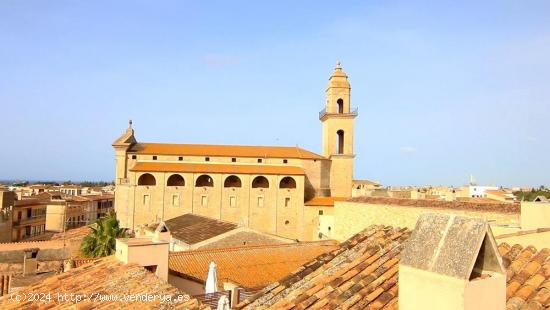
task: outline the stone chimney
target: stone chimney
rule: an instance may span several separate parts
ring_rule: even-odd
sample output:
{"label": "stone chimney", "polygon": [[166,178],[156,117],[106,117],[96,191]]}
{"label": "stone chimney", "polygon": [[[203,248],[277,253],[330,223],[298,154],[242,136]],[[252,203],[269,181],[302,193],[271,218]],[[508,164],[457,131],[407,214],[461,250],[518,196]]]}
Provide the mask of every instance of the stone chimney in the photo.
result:
{"label": "stone chimney", "polygon": [[26,249],[22,251],[24,251],[23,268],[23,275],[27,276],[28,275],[33,275],[37,273],[37,267],[38,265],[37,256],[39,249],[37,248],[33,248],[31,249]]}
{"label": "stone chimney", "polygon": [[171,234],[165,222],[161,221],[157,227],[154,233],[153,240],[158,241],[170,242],[171,238]]}
{"label": "stone chimney", "polygon": [[494,237],[487,222],[482,219],[440,214],[424,214],[419,217],[411,237],[407,242],[402,252],[399,268],[399,307],[404,310],[433,309],[501,310],[506,308],[506,274],[504,270]]}

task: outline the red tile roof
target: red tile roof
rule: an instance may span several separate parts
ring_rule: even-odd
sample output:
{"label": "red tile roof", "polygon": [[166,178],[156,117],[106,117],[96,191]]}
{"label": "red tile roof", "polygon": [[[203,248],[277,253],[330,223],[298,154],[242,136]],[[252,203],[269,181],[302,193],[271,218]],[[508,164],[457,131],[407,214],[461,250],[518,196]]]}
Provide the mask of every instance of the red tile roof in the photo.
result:
{"label": "red tile roof", "polygon": [[315,197],[305,202],[305,206],[334,206],[335,201],[344,201],[350,198],[340,197]]}
{"label": "red tile roof", "polygon": [[[259,292],[238,305],[236,309],[333,309],[337,308],[356,309],[398,309],[398,270],[400,253],[405,242],[411,234],[411,230],[380,226],[372,226],[342,243],[338,248],[317,257],[283,278],[269,285]],[[550,249],[546,248],[538,251],[533,247],[524,248],[519,245],[510,246],[504,243],[499,245],[499,251],[502,256],[503,264],[507,271],[507,309],[547,309],[550,305]]]}
{"label": "red tile roof", "polygon": [[181,144],[159,143],[137,143],[130,148],[129,152],[134,152],[138,154],[165,155],[210,156],[233,157],[275,158],[288,158],[311,159],[326,159],[322,156],[296,146],[292,147],[278,146],[255,146],[233,145],[219,145],[197,144]]}
{"label": "red tile roof", "polygon": [[411,207],[430,208],[453,209],[471,211],[477,211],[501,213],[520,213],[520,206],[521,205],[494,201],[496,202],[475,202],[453,201],[445,201],[421,199],[407,199],[397,198],[375,197],[358,197],[348,200],[351,202],[374,204],[395,205]]}
{"label": "red tile roof", "polygon": [[170,272],[174,272],[183,277],[204,283],[208,273],[209,265],[212,261],[217,264],[218,282],[229,281],[236,283],[248,289],[261,288],[270,283],[285,276],[319,255],[336,249],[338,244],[334,241],[322,241],[318,242],[306,242],[287,244],[248,246],[244,246],[229,248],[197,250],[170,253],[169,264]]}
{"label": "red tile roof", "polygon": [[93,261],[78,268],[72,269],[64,273],[47,278],[19,291],[20,294],[46,294],[51,293],[51,301],[44,302],[39,299],[19,301],[4,298],[0,300],[0,309],[11,309],[47,307],[49,309],[72,309],[76,306],[80,309],[90,309],[94,308],[109,309],[125,309],[129,307],[136,309],[154,309],[159,308],[184,309],[207,309],[207,307],[201,304],[195,299],[184,301],[161,304],[159,299],[152,301],[127,302],[121,301],[99,301],[94,297],[90,300],[84,300],[78,303],[70,300],[58,298],[58,294],[71,294],[83,296],[94,296],[98,294],[105,296],[116,296],[120,297],[132,295],[169,295],[174,297],[185,293],[159,279],[154,274],[135,264],[123,264],[112,256]]}
{"label": "red tile roof", "polygon": [[295,166],[290,166],[282,165],[278,166],[270,165],[256,165],[222,164],[182,163],[143,162],[138,162],[129,170],[139,172],[182,172],[205,173],[241,174],[263,174],[286,175],[305,175],[303,168]]}

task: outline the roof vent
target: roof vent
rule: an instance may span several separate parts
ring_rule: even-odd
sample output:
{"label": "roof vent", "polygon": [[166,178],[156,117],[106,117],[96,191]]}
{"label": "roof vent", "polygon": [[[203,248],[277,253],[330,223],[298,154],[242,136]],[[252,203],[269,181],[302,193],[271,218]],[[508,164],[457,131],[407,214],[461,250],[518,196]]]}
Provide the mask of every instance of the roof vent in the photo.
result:
{"label": "roof vent", "polygon": [[422,308],[445,309],[504,309],[506,300],[506,277],[496,243],[488,223],[483,219],[441,214],[424,214],[419,217],[414,230],[402,253],[399,269],[399,303],[400,309],[418,309]]}
{"label": "roof vent", "polygon": [[162,241],[169,242],[171,238],[171,234],[169,229],[168,228],[168,227],[164,221],[161,221],[158,225],[156,229],[155,229],[153,241]]}

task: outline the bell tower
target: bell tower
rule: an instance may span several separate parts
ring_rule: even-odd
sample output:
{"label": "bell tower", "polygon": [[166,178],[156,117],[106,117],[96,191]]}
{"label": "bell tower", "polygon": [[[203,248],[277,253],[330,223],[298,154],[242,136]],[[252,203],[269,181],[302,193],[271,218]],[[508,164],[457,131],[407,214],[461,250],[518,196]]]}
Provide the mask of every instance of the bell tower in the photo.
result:
{"label": "bell tower", "polygon": [[325,108],[319,114],[319,118],[322,123],[323,133],[322,150],[323,156],[331,160],[330,177],[330,182],[331,196],[336,197],[350,197],[352,189],[353,169],[353,161],[355,156],[353,152],[353,140],[354,120],[358,114],[357,109],[351,109],[351,89],[348,77],[342,69],[340,62],[338,61],[329,81],[326,91],[326,99]]}

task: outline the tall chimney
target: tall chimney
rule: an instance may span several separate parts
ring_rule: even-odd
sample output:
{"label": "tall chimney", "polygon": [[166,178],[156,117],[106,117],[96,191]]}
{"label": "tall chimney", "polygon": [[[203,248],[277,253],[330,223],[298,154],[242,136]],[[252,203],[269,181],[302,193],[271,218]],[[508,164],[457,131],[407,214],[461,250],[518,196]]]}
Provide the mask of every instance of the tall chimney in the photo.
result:
{"label": "tall chimney", "polygon": [[482,219],[440,214],[425,214],[419,217],[411,237],[407,242],[402,252],[399,267],[399,307],[404,310],[433,309],[501,310],[506,308],[506,274],[504,270],[494,237],[487,222]]}
{"label": "tall chimney", "polygon": [[26,249],[22,251],[24,251],[23,268],[23,275],[27,276],[28,275],[32,275],[36,274],[38,262],[37,261],[37,256],[39,249],[37,248],[33,248],[31,249]]}

